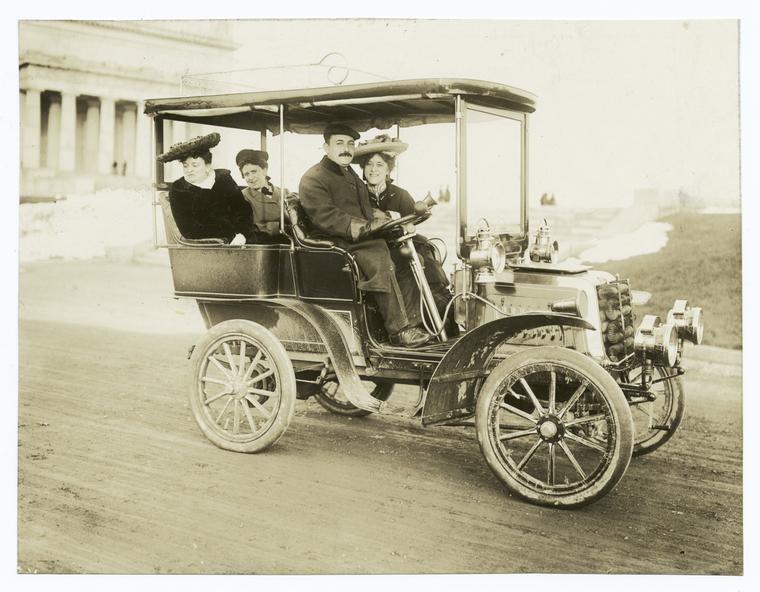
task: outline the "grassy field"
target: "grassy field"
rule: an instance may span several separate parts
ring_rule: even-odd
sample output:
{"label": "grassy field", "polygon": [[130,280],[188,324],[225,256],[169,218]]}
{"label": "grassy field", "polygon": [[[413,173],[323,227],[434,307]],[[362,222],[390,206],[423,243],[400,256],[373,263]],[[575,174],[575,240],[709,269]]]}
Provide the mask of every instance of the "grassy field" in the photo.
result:
{"label": "grassy field", "polygon": [[630,280],[632,288],[649,291],[654,295],[649,303],[636,309],[638,321],[646,314],[659,314],[663,320],[676,298],[688,299],[689,304],[703,307],[705,323],[704,344],[742,349],[741,221],[739,214],[680,214],[662,219],[674,227],[669,234],[667,247],[655,254],[643,255],[620,261],[610,261],[596,266]]}

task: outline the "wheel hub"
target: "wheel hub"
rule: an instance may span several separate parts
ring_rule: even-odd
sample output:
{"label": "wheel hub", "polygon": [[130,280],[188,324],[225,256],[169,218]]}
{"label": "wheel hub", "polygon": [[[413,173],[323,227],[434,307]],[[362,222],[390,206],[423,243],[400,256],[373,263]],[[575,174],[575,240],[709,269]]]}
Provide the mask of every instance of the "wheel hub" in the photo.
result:
{"label": "wheel hub", "polygon": [[247,395],[248,389],[247,384],[241,380],[234,380],[232,383],[232,393],[236,398],[241,400]]}
{"label": "wheel hub", "polygon": [[564,436],[564,427],[560,419],[551,415],[547,415],[540,419],[536,427],[538,435],[546,442],[557,442]]}

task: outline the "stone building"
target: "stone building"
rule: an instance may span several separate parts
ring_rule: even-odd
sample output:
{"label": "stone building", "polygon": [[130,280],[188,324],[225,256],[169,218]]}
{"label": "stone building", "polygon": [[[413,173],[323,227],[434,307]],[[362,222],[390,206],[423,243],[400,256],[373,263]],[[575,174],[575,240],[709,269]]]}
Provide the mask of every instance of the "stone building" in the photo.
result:
{"label": "stone building", "polygon": [[[21,139],[21,196],[50,196],[74,192],[90,192],[102,187],[144,185],[150,178],[152,161],[150,119],[143,114],[143,101],[149,98],[203,93],[197,85],[183,93],[182,76],[189,73],[224,70],[229,67],[236,45],[231,38],[230,22],[222,21],[22,21],[19,25],[19,75]],[[203,132],[199,127],[178,122],[167,122],[165,132],[166,143],[180,141]]]}

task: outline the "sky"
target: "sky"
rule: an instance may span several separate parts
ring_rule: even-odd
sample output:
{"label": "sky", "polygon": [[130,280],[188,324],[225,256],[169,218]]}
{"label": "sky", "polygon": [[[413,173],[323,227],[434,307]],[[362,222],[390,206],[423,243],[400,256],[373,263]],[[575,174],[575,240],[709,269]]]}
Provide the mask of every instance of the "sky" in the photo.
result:
{"label": "sky", "polygon": [[[673,193],[681,190],[710,202],[737,203],[740,195],[739,24],[737,19],[624,21],[424,20],[238,20],[233,29],[240,44],[235,68],[252,68],[253,72],[234,74],[235,80],[263,88],[329,85],[326,68],[285,68],[277,73],[270,67],[314,64],[332,52],[327,61],[361,71],[351,73],[345,83],[421,77],[465,77],[500,82],[528,90],[538,96],[537,111],[531,116],[530,165],[530,197],[534,203],[543,192],[554,192],[560,204],[575,207],[623,206],[631,203],[636,190],[652,188]],[[336,66],[330,74],[337,80],[344,69]]]}

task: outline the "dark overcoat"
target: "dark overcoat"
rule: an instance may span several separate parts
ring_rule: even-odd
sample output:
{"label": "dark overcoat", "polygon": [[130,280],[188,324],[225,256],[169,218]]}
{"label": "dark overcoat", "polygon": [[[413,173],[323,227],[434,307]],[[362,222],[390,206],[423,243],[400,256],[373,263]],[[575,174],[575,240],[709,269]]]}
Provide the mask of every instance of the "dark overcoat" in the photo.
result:
{"label": "dark overcoat", "polygon": [[325,156],[320,162],[310,168],[303,176],[299,185],[300,202],[314,229],[311,236],[329,238],[337,245],[351,252],[355,257],[364,277],[360,279],[359,288],[363,290],[390,293],[392,277],[395,282],[395,271],[387,245],[381,238],[356,242],[357,231],[379,214],[371,205],[366,186],[350,166],[344,169]]}
{"label": "dark overcoat", "polygon": [[[409,192],[400,187],[388,182],[384,191],[378,196],[368,191],[372,205],[384,212],[392,211],[399,213],[402,217],[415,213],[415,202]],[[427,280],[431,284],[439,284],[448,285],[449,281],[441,265],[436,259],[426,237],[418,234],[414,238],[415,247],[421,256]]]}
{"label": "dark overcoat", "polygon": [[251,209],[227,169],[218,169],[214,171],[215,181],[211,189],[202,188],[188,182],[182,176],[170,185],[169,200],[173,216],[178,227],[183,236],[190,239],[219,238],[230,240],[238,233],[249,236],[252,229],[252,218]]}

